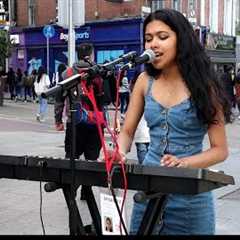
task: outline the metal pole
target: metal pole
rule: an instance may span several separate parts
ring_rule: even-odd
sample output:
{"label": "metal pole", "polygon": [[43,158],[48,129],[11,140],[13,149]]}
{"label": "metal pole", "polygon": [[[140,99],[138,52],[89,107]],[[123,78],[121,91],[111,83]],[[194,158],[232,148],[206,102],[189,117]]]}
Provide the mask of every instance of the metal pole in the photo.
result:
{"label": "metal pole", "polygon": [[8,0],[8,12],[9,22],[9,26],[11,26],[12,22],[12,9],[11,0]]}
{"label": "metal pole", "polygon": [[45,38],[47,39],[47,74],[49,77],[49,37]]}
{"label": "metal pole", "polygon": [[68,9],[69,13],[68,15],[69,19],[68,36],[69,34],[68,43],[68,65],[71,66],[72,66],[75,61],[75,32],[73,24],[73,0],[68,0]]}

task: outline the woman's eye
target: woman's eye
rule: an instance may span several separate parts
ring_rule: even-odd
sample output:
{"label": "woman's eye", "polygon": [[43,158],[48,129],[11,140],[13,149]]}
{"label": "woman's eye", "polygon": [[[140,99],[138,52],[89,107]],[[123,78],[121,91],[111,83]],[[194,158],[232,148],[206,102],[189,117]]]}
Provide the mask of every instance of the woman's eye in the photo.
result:
{"label": "woman's eye", "polygon": [[159,36],[160,41],[161,40],[164,40],[168,38],[169,37],[165,35],[163,36]]}
{"label": "woman's eye", "polygon": [[146,42],[148,42],[152,40],[152,38],[148,36],[146,36],[145,39]]}

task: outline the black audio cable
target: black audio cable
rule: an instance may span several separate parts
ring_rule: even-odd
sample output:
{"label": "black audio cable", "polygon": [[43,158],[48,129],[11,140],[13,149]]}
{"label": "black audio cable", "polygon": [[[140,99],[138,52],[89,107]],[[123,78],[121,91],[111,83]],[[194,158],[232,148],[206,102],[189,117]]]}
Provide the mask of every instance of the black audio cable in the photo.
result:
{"label": "black audio cable", "polygon": [[40,161],[39,163],[40,167],[40,186],[39,184],[40,188],[40,218],[43,234],[44,235],[46,235],[44,223],[43,219],[42,210],[43,197],[42,196],[42,175],[43,177],[42,171],[45,164],[45,162],[44,161]]}

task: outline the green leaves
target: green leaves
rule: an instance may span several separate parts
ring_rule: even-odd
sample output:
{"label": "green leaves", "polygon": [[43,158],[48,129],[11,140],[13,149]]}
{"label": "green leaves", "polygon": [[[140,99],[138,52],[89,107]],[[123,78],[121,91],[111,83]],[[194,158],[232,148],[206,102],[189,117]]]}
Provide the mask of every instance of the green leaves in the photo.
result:
{"label": "green leaves", "polygon": [[11,48],[12,45],[9,38],[8,32],[4,30],[0,30],[0,66],[4,66],[5,64],[5,59],[10,56]]}

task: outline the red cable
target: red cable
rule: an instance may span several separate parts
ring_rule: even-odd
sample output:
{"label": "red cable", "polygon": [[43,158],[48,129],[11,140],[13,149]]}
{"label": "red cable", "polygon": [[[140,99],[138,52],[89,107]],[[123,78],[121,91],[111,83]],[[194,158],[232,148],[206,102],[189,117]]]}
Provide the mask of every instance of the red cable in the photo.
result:
{"label": "red cable", "polygon": [[[116,92],[117,92],[116,96],[114,120],[114,127],[112,132],[102,115],[99,114],[101,113],[98,109],[96,102],[92,85],[90,86],[88,91],[86,85],[86,81],[84,80],[81,81],[81,86],[84,92],[90,100],[93,106],[94,112],[96,116],[96,121],[100,138],[102,144],[105,161],[107,174],[108,176],[108,183],[111,182],[110,175],[111,170],[114,159],[116,159],[117,153],[120,157],[119,150],[119,146],[117,142],[117,136],[115,131],[116,127],[117,117],[118,113],[119,97],[119,93],[120,81],[122,80],[124,72],[119,70],[116,83]],[[115,147],[113,155],[110,157],[107,150],[105,142],[103,133],[101,128],[101,124],[103,124],[107,129],[111,136],[113,143]],[[127,193],[127,189],[128,187],[126,173],[125,171],[123,158],[121,156],[120,161],[120,163],[123,175],[124,183],[124,188],[123,201],[122,203],[120,212],[123,213],[123,209],[125,202]],[[122,236],[122,231],[121,222],[120,220],[120,230]]]}

